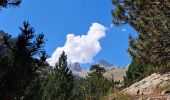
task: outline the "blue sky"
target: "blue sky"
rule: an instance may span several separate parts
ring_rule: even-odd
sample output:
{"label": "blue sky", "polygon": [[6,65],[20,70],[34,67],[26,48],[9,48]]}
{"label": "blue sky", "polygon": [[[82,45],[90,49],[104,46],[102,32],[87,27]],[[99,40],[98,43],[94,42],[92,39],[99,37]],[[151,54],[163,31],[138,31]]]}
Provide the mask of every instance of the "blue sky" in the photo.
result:
{"label": "blue sky", "polygon": [[0,12],[0,29],[13,35],[13,36],[17,36],[19,32],[18,26],[22,26],[22,22],[25,20],[30,22],[29,23],[35,28],[37,34],[38,33],[42,32],[44,33],[47,40],[45,47],[48,53],[48,55],[52,55],[52,53],[57,49],[55,48],[60,47],[64,45],[66,40],[66,35],[70,33],[72,33],[75,35],[85,35],[89,29],[92,25],[92,23],[98,23],[108,28],[106,32],[106,36],[100,40],[101,49],[99,53],[94,57],[94,63],[101,59],[103,59],[113,64],[114,65],[121,66],[125,66],[129,64],[131,59],[130,58],[127,52],[128,44],[128,34],[136,35],[136,31],[128,25],[126,25],[119,27],[113,26],[111,29],[110,26],[112,23],[111,9],[113,8],[111,4],[111,0],[50,0],[46,1],[38,0],[23,0],[21,7],[17,8],[12,8],[4,9],[4,10]]}

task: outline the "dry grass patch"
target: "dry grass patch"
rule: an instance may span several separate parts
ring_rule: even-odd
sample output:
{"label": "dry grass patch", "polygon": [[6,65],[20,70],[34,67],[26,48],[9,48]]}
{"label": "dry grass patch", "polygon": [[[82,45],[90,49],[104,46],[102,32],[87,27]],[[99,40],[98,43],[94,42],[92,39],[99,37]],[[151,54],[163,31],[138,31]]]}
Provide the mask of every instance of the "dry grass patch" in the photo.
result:
{"label": "dry grass patch", "polygon": [[131,95],[125,93],[121,91],[115,91],[114,93],[110,93],[112,92],[108,93],[109,94],[102,99],[104,100],[135,100],[135,97]]}

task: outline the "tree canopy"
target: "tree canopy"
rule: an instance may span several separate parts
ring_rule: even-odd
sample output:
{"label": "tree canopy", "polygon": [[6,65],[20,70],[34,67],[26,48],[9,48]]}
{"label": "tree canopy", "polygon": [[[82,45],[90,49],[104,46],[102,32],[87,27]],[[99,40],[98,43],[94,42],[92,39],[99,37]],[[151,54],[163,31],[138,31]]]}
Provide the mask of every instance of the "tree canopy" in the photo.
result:
{"label": "tree canopy", "polygon": [[10,7],[16,7],[20,5],[22,1],[23,0],[0,0],[0,9]]}
{"label": "tree canopy", "polygon": [[45,41],[44,40],[44,35],[42,34],[40,34],[36,37],[35,38],[34,29],[27,23],[29,22],[24,22],[23,25],[23,27],[20,27],[21,32],[18,36],[17,38],[13,38],[9,35],[6,33],[1,33],[4,34],[0,37],[2,37],[0,40],[1,41],[0,46],[0,56],[0,97],[2,100],[18,98],[18,99],[22,97],[26,89],[29,85],[37,76],[36,72],[40,66],[40,59],[35,58],[35,56],[38,56],[43,50],[42,48]]}
{"label": "tree canopy", "polygon": [[138,37],[134,39],[131,35],[129,38],[129,48],[128,50],[130,54],[133,58],[139,59],[140,63],[144,65],[154,65],[157,70],[157,72],[161,72],[161,73],[170,71],[170,37],[170,11],[169,13],[170,5],[170,1],[168,0],[113,0],[112,2],[114,6],[114,8],[112,11],[113,19],[113,23],[117,25],[126,24],[128,24],[138,31]]}

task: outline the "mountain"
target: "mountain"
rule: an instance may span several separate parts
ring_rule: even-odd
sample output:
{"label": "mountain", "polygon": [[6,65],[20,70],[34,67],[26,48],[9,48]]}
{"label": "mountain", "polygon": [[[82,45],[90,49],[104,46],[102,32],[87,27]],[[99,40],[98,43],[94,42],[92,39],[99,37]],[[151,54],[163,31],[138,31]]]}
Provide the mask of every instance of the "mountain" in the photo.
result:
{"label": "mountain", "polygon": [[81,72],[82,71],[81,64],[77,62],[76,63],[70,64],[69,65],[70,69],[74,72],[74,71],[79,72]]}
{"label": "mountain", "polygon": [[104,78],[105,77],[109,79],[114,78],[114,80],[119,81],[123,82],[121,81],[123,81],[123,77],[125,76],[127,68],[126,70],[126,67],[118,67],[114,66],[109,69],[107,70],[106,71],[104,74]]}
{"label": "mountain", "polygon": [[113,65],[108,62],[104,60],[99,60],[97,64],[101,67],[104,67],[105,69],[113,67]]}
{"label": "mountain", "polygon": [[[121,81],[123,81],[123,77],[124,77],[126,72],[126,68],[124,67],[112,67],[108,69],[107,69],[105,73],[104,72],[104,77],[108,78],[109,79],[115,78],[114,79],[114,80],[119,81],[123,82]],[[90,74],[90,70],[88,69],[84,69],[81,71],[73,71],[73,75],[74,75],[81,78],[85,78],[88,74],[89,72]]]}
{"label": "mountain", "polygon": [[[110,79],[113,78],[117,81],[120,81],[118,80],[122,81],[124,76],[125,76],[126,70],[128,70],[124,67],[120,67],[114,66],[106,61],[105,60],[101,60],[96,64],[99,64],[99,66],[105,68],[106,70],[105,74],[104,72],[104,77],[106,77]],[[77,62],[76,63],[70,64],[69,65],[69,66],[72,71],[73,75],[74,75],[81,78],[85,78],[88,74],[89,72],[90,74],[90,70],[88,69],[83,69],[81,68],[81,64]]]}
{"label": "mountain", "polygon": [[[74,72],[74,71],[79,72],[83,71],[81,67],[81,64],[77,62],[75,63],[73,63],[68,65],[70,69]],[[100,60],[97,64],[101,67],[105,68],[106,69],[114,67],[113,66],[113,65],[104,60]]]}

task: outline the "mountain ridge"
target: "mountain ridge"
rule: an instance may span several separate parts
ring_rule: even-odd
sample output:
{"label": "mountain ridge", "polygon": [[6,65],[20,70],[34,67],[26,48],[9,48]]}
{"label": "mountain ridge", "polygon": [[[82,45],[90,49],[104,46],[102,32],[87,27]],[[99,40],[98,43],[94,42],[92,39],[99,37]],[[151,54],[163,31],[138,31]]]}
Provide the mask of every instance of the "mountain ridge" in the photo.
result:
{"label": "mountain ridge", "polygon": [[[100,60],[95,64],[97,64],[101,67],[105,68],[106,72],[104,73],[104,77],[108,78],[109,79],[113,78],[117,81],[123,81],[123,76],[124,78],[127,68],[125,67],[121,67],[115,66],[104,60]],[[88,69],[82,69],[81,64],[77,62],[76,63],[70,64],[69,63],[69,67],[72,71],[73,75],[81,78],[85,78],[88,74],[89,72],[90,74],[90,70]]]}

